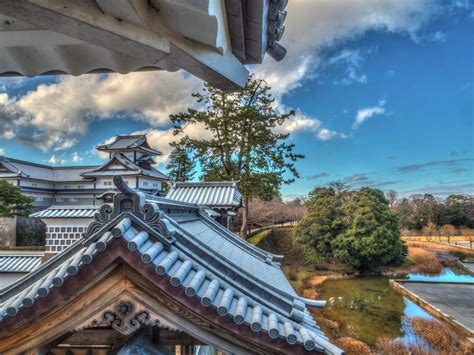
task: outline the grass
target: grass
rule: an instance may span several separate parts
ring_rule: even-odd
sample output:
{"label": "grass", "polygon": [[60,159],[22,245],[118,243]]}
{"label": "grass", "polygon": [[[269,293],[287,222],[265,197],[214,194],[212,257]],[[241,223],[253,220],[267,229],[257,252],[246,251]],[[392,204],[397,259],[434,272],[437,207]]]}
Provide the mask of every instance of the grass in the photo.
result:
{"label": "grass", "polygon": [[440,353],[457,353],[461,354],[465,353],[469,353],[468,345],[463,342],[457,334],[447,327],[447,326],[436,320],[417,317],[412,317],[410,320],[414,333],[427,341],[433,349]]}
{"label": "grass", "polygon": [[272,232],[271,228],[270,230],[264,230],[258,233],[247,239],[248,242],[254,245],[257,245]]}
{"label": "grass", "polygon": [[375,347],[375,354],[388,355],[404,355],[408,354],[413,355],[433,355],[436,353],[431,350],[427,350],[420,344],[413,343],[405,344],[402,340],[398,339],[392,340],[394,339],[381,338],[377,343]]}
{"label": "grass", "polygon": [[353,338],[347,337],[341,337],[343,338],[339,338],[335,341],[336,345],[345,350],[346,354],[349,355],[369,355],[373,354],[369,346],[362,342]]}
{"label": "grass", "polygon": [[406,266],[413,265],[417,264],[417,261],[412,257],[408,255],[407,255],[404,260],[404,265]]}
{"label": "grass", "polygon": [[471,237],[472,238],[474,242],[474,236],[451,236],[450,238],[447,236],[402,236],[402,239],[406,241],[426,241],[430,242],[434,241],[437,242],[441,241],[444,242],[448,242],[448,240],[451,240],[451,242],[458,241],[469,241]]}
{"label": "grass", "polygon": [[472,344],[467,343],[458,335],[444,324],[434,319],[429,319],[418,317],[408,318],[414,333],[419,337],[425,340],[429,346],[427,347],[415,342],[404,344],[403,340],[381,339],[377,342],[375,349],[377,354],[388,354],[393,355],[411,354],[415,355],[442,354],[472,354],[473,349]]}
{"label": "grass", "polygon": [[[429,242],[423,242],[407,241],[406,243],[408,247],[411,247],[420,248],[439,251],[451,252],[460,252],[460,249],[454,246],[446,244]],[[462,251],[463,254],[470,255],[474,256],[474,249],[472,250],[471,250],[467,248],[463,248]]]}
{"label": "grass", "polygon": [[416,263],[414,266],[418,272],[429,274],[436,274],[441,272],[442,266],[437,254],[435,252],[429,251],[421,248],[413,247],[408,248],[408,257]]}

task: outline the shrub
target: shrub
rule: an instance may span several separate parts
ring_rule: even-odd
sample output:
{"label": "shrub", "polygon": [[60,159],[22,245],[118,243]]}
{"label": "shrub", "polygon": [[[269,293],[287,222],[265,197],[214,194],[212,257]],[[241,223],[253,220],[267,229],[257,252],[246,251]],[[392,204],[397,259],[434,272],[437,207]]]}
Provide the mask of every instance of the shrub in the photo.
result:
{"label": "shrub", "polygon": [[438,274],[441,270],[442,266],[436,253],[434,252],[419,248],[414,247],[410,247],[408,250],[409,257],[416,261],[417,267],[417,271],[422,273],[433,274]]}
{"label": "shrub", "polygon": [[309,214],[302,220],[295,230],[295,242],[301,245],[306,259],[311,262],[318,262],[318,258],[334,259],[358,269],[367,269],[391,264],[396,265],[402,264],[407,251],[400,238],[397,216],[390,209],[382,191],[377,189],[363,188],[359,191],[335,193],[332,188],[319,188],[312,192],[308,201]]}

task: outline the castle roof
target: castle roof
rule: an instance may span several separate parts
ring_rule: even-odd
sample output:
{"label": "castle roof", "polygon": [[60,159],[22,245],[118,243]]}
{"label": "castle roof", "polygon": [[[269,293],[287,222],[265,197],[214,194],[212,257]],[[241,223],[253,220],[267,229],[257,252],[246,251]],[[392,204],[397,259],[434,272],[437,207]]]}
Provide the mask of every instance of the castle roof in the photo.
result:
{"label": "castle roof", "polygon": [[141,151],[144,153],[152,155],[163,155],[160,151],[151,148],[147,141],[145,133],[140,135],[117,135],[111,143],[99,145],[95,148],[101,151],[117,151],[134,150]]}

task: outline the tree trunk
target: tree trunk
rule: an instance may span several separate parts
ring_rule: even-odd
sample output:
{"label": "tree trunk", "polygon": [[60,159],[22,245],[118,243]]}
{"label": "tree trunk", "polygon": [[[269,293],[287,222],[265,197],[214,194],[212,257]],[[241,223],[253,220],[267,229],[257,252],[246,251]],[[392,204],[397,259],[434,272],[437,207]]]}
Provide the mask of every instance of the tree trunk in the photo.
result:
{"label": "tree trunk", "polygon": [[241,228],[240,233],[241,238],[246,239],[248,234],[248,229],[249,209],[249,198],[248,196],[244,196],[244,206],[242,216],[242,224]]}

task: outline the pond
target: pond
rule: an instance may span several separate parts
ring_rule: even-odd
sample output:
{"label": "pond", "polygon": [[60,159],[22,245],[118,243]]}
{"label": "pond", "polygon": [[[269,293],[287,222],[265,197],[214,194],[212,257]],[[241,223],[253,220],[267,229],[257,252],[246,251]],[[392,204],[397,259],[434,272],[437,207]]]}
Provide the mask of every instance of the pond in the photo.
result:
{"label": "pond", "polygon": [[[360,340],[370,345],[374,345],[379,337],[396,338],[403,338],[406,342],[415,339],[409,322],[404,322],[404,317],[421,317],[432,318],[428,313],[390,287],[388,277],[380,276],[369,276],[352,279],[326,281],[320,288],[320,298],[328,301],[323,311],[326,317],[339,323],[344,334]],[[413,280],[421,280],[463,282],[474,282],[474,278],[468,275],[461,269],[445,267],[439,275],[431,276],[412,274],[408,277]]]}

